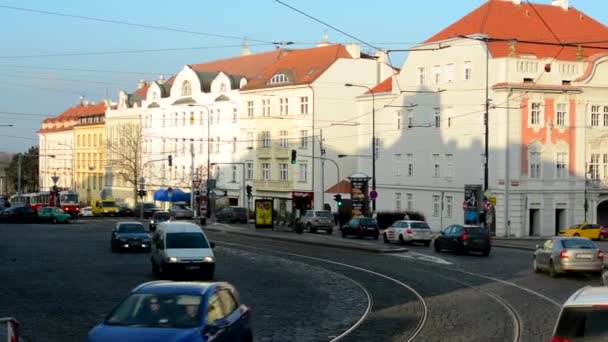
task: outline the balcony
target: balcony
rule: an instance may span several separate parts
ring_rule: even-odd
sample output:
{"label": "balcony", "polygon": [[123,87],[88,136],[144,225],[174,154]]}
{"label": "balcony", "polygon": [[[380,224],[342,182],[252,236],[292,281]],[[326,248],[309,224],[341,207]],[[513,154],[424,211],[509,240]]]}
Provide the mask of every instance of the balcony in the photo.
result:
{"label": "balcony", "polygon": [[293,185],[291,180],[287,181],[271,180],[254,180],[253,185],[253,189],[260,191],[269,191],[284,192],[288,192],[292,191]]}
{"label": "balcony", "polygon": [[267,148],[263,147],[259,147],[261,148],[256,149],[257,157],[267,159],[272,158],[273,153],[273,149],[269,147]]}

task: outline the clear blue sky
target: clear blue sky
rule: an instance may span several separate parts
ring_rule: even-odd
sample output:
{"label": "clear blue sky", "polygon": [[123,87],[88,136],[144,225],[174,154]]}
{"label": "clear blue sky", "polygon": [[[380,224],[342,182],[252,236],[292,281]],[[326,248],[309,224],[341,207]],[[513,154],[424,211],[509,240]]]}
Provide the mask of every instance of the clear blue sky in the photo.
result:
{"label": "clear blue sky", "polygon": [[[69,0],[0,0],[0,6],[10,6],[180,29],[233,37],[237,39],[213,37],[198,34],[173,32],[22,11],[0,7],[0,20],[4,29],[0,39],[0,110],[1,124],[13,124],[14,128],[0,126],[0,150],[14,152],[24,151],[38,142],[36,132],[42,119],[60,114],[65,109],[76,104],[82,94],[96,103],[107,97],[116,99],[119,90],[134,90],[139,79],[155,79],[161,74],[170,75],[180,70],[185,65],[238,55],[243,37],[249,37],[252,53],[275,48],[269,44],[257,46],[257,41],[294,41],[293,48],[311,47],[318,42],[327,28],[331,43],[350,43],[353,39],[312,20],[272,0],[190,0],[168,1],[115,0],[95,1]],[[362,40],[387,49],[407,48],[424,40],[485,2],[485,0],[387,0],[365,1],[341,0],[283,0],[284,2],[326,22]],[[608,3],[604,0],[571,0],[570,4],[604,23],[608,23]],[[164,49],[171,48],[197,48],[188,50],[69,56],[30,57],[40,55]],[[37,67],[106,70],[113,72],[99,72],[47,69]],[[396,53],[391,61],[400,68],[406,56]],[[27,116],[10,114],[5,112],[36,114]],[[551,0],[534,1],[549,4]]]}

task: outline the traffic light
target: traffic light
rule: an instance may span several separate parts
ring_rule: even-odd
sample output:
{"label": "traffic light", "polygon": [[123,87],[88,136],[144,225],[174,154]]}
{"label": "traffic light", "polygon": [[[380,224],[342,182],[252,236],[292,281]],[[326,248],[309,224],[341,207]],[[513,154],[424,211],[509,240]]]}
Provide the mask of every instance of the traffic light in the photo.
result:
{"label": "traffic light", "polygon": [[247,196],[250,197],[252,196],[252,187],[251,185],[247,185],[246,188]]}
{"label": "traffic light", "polygon": [[168,155],[168,166],[172,166],[172,155]]}
{"label": "traffic light", "polygon": [[337,203],[338,206],[342,206],[343,202],[342,201],[342,196],[340,194],[336,194],[335,196],[334,194],[334,199]]}
{"label": "traffic light", "polygon": [[291,164],[295,165],[296,163],[297,156],[297,152],[294,148],[294,150],[291,150]]}

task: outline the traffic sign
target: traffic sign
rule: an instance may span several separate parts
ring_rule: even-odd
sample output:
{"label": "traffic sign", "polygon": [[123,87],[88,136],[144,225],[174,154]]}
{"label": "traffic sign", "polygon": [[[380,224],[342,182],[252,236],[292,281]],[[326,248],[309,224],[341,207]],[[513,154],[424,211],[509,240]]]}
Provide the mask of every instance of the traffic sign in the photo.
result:
{"label": "traffic sign", "polygon": [[192,181],[193,187],[198,189],[199,188],[201,184],[201,180],[197,179],[198,180],[194,180]]}
{"label": "traffic sign", "polygon": [[54,184],[56,184],[59,179],[59,176],[51,176],[51,178]]}
{"label": "traffic sign", "polygon": [[489,199],[493,206],[495,207],[497,202],[497,201],[496,197],[490,197]]}
{"label": "traffic sign", "polygon": [[373,200],[377,199],[378,195],[378,192],[374,190],[373,189],[370,193],[370,198]]}
{"label": "traffic sign", "polygon": [[486,211],[490,211],[491,210],[493,206],[491,201],[487,200],[485,201],[484,202],[484,208]]}
{"label": "traffic sign", "polygon": [[167,190],[168,193],[172,193],[172,189],[173,191],[172,187],[168,187]]}

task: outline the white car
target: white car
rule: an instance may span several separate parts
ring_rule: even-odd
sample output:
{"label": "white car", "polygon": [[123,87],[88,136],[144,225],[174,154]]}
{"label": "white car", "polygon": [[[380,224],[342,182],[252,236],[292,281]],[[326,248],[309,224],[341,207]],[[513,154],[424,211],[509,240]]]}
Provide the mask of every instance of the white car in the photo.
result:
{"label": "white car", "polygon": [[80,211],[79,215],[83,217],[85,217],[90,216],[90,217],[94,216],[92,211],[92,207],[85,207]]}
{"label": "white car", "polygon": [[427,246],[429,246],[432,240],[433,235],[429,225],[425,221],[405,220],[397,220],[383,232],[383,239],[385,243],[395,242],[404,243],[420,242]]}
{"label": "white car", "polygon": [[595,287],[587,286],[573,293],[568,300],[563,304],[554,328],[551,341],[605,341],[605,337],[608,336],[608,324],[606,324],[606,318],[608,315],[608,287]]}

